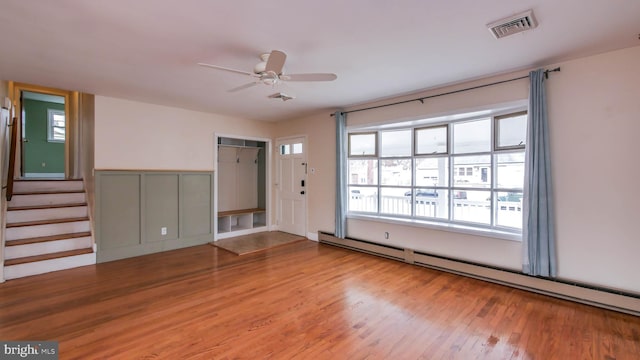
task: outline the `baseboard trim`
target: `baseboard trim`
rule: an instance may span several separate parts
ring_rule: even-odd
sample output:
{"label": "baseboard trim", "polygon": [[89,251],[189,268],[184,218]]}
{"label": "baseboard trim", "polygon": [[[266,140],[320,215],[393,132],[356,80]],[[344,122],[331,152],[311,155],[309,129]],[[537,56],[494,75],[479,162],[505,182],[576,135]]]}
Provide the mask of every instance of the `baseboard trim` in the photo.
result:
{"label": "baseboard trim", "polygon": [[412,249],[404,249],[351,238],[345,239],[337,238],[332,233],[318,232],[319,242],[388,258],[455,274],[512,287],[558,298],[629,314],[640,317],[640,295],[623,293],[615,290],[591,287],[587,285],[560,280],[553,280],[530,276],[509,270],[446,258],[420,252],[416,252]]}
{"label": "baseboard trim", "polygon": [[23,178],[64,178],[66,174],[62,173],[25,173]]}

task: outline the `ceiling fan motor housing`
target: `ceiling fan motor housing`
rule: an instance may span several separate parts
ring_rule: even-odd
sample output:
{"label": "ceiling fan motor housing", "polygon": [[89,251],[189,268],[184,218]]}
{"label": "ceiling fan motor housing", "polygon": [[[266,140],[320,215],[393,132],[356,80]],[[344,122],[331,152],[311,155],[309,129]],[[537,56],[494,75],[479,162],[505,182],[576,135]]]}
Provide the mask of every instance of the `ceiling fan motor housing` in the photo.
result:
{"label": "ceiling fan motor housing", "polygon": [[261,74],[266,71],[266,66],[269,59],[270,53],[264,53],[260,55],[261,62],[260,62],[254,66],[254,73],[259,74]]}

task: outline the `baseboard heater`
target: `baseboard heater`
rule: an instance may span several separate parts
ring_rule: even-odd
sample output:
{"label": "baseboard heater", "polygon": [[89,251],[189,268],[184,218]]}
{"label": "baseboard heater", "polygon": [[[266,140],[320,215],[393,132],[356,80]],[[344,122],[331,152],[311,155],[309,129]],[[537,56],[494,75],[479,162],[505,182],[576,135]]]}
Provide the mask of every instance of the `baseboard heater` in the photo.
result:
{"label": "baseboard heater", "polygon": [[547,279],[528,275],[502,268],[448,258],[404,248],[385,245],[363,240],[349,238],[345,239],[335,237],[332,233],[318,232],[318,238],[320,243],[346,248],[412,264],[512,287],[576,302],[599,307],[633,315],[640,316],[640,295],[557,279]]}

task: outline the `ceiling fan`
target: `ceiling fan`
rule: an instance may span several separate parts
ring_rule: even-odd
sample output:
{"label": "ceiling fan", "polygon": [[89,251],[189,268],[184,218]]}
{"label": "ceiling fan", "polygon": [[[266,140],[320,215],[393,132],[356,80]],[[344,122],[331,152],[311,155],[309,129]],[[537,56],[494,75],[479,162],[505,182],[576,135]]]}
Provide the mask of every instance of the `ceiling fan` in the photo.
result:
{"label": "ceiling fan", "polygon": [[250,76],[254,81],[229,90],[229,92],[234,92],[255,86],[262,83],[263,84],[274,86],[286,81],[332,81],[338,78],[334,73],[314,73],[292,74],[283,74],[283,69],[286,59],[286,53],[274,49],[271,53],[267,53],[260,55],[261,62],[254,66],[253,72],[243,71],[205,63],[198,63],[198,65],[215,69],[241,74]]}

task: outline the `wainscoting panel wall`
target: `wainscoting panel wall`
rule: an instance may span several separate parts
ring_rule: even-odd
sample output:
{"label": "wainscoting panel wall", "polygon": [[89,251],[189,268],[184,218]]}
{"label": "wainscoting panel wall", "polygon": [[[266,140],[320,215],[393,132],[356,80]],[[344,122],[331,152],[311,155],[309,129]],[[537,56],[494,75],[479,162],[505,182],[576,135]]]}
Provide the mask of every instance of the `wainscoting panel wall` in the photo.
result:
{"label": "wainscoting panel wall", "polygon": [[[179,214],[179,177],[175,174],[145,174],[144,179],[145,208],[143,209],[145,214],[145,234],[148,241],[157,241],[174,240],[178,238]],[[163,235],[162,228],[166,229]]]}
{"label": "wainscoting panel wall", "polygon": [[[213,188],[213,177],[209,174],[181,174],[182,185],[181,192],[182,196],[181,221],[182,224],[180,238],[190,238],[204,236],[212,239],[213,217],[212,218],[213,204],[211,193]],[[209,194],[209,196],[203,196],[203,194]]]}
{"label": "wainscoting panel wall", "polygon": [[125,171],[109,170],[95,172],[96,200],[95,230],[97,249],[97,261],[102,262],[179,248],[203,244],[213,240],[213,172],[152,171]]}
{"label": "wainscoting panel wall", "polygon": [[141,224],[140,211],[140,176],[136,174],[124,174],[107,174],[100,176],[96,175],[96,180],[103,180],[96,188],[96,198],[100,199],[95,221],[96,228],[99,224],[100,233],[95,236],[106,240],[100,244],[100,250],[134,247],[140,245]]}

